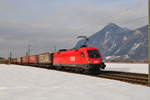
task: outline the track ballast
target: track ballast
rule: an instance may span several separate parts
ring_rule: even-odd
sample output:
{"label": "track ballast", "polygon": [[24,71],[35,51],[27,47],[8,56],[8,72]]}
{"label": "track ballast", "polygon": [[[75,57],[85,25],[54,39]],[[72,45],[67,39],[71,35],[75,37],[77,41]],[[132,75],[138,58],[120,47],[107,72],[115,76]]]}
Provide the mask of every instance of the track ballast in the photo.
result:
{"label": "track ballast", "polygon": [[101,71],[101,73],[97,75],[94,76],[99,77],[110,79],[117,80],[129,83],[142,85],[147,86],[148,86],[148,75],[146,74],[137,73],[125,72],[111,71]]}

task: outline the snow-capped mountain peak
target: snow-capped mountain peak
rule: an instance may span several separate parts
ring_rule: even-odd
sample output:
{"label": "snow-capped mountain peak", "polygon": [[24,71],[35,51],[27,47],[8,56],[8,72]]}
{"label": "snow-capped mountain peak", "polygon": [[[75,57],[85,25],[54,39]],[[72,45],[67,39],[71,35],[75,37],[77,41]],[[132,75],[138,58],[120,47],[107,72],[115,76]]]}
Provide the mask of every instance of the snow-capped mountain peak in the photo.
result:
{"label": "snow-capped mountain peak", "polygon": [[[122,61],[126,60],[131,61],[143,61],[147,60],[147,27],[149,26],[145,26],[134,30],[126,29],[128,28],[123,28],[113,23],[109,23],[111,24],[106,25],[103,29],[97,32],[91,36],[89,38],[88,44],[89,46],[93,46],[99,48],[99,49],[102,53],[102,56],[103,54],[105,60],[113,60]],[[78,48],[82,45],[83,45],[84,41],[85,40],[80,40],[75,47]],[[110,58],[111,56],[111,59],[107,59],[105,58]],[[126,56],[123,55],[128,55],[128,57]]]}

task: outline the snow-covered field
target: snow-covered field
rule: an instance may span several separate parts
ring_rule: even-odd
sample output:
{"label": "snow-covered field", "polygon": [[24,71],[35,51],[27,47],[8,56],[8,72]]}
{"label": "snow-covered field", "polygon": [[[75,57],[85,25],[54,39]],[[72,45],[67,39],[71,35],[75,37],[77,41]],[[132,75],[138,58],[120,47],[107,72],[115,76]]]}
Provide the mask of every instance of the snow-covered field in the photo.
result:
{"label": "snow-covered field", "polygon": [[106,69],[104,70],[112,70],[117,71],[130,72],[139,73],[143,73],[148,74],[148,64],[134,64],[130,63],[132,64],[126,63],[116,63],[118,64],[114,63],[106,63]]}
{"label": "snow-covered field", "polygon": [[23,66],[15,65],[8,65],[0,64],[0,100],[149,100],[150,98],[150,88],[145,86],[135,85],[127,83],[112,80],[81,75],[62,72],[51,70],[36,68]]}

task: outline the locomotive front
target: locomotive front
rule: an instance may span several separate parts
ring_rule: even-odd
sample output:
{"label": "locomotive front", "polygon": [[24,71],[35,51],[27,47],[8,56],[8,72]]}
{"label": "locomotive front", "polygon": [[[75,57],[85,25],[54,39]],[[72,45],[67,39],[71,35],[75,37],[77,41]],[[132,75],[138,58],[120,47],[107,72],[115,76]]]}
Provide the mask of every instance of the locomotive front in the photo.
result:
{"label": "locomotive front", "polygon": [[87,65],[86,63],[87,67],[86,65],[87,70],[96,71],[101,69],[105,69],[106,65],[104,63],[101,55],[98,49],[94,47],[89,47],[85,49],[85,52],[87,56],[86,55],[87,61]]}
{"label": "locomotive front", "polygon": [[105,68],[105,64],[103,63],[101,54],[100,53],[97,48],[93,47],[83,47],[81,48],[75,49],[63,51],[55,52],[53,56],[53,65],[57,68],[65,69],[69,70],[68,69],[77,71],[82,72],[93,72],[100,71],[100,69],[104,69]]}

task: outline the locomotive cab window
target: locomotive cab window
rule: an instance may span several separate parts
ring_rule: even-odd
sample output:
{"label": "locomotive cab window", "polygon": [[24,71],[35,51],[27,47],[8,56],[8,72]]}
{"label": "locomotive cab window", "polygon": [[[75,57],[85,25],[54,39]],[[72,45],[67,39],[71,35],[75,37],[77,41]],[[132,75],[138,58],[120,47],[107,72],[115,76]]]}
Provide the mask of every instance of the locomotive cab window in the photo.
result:
{"label": "locomotive cab window", "polygon": [[87,51],[90,58],[99,58],[100,56],[99,52],[96,50],[89,50]]}
{"label": "locomotive cab window", "polygon": [[85,57],[85,54],[82,52],[80,53],[81,57]]}

